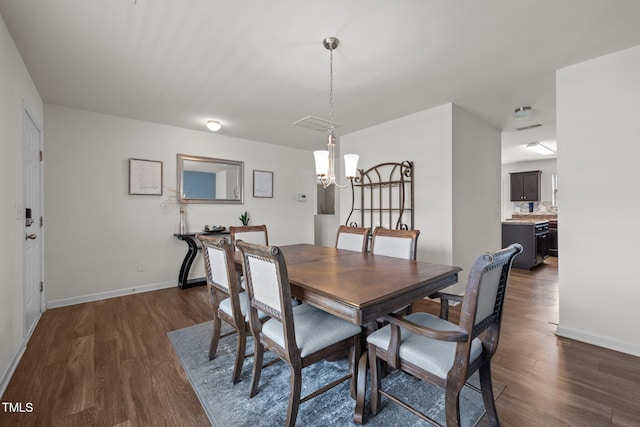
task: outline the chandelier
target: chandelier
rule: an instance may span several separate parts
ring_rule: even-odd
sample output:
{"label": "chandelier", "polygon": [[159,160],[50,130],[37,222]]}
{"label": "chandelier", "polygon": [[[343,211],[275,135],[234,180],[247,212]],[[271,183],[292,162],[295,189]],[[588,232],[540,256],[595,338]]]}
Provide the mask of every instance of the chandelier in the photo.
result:
{"label": "chandelier", "polygon": [[[336,181],[335,172],[335,152],[336,148],[335,127],[333,117],[333,51],[339,46],[339,39],[334,37],[328,37],[323,40],[324,47],[330,51],[330,86],[329,99],[330,111],[327,150],[322,150],[314,151],[316,173],[323,187],[326,188],[333,184],[340,188],[348,187],[349,183],[340,186]],[[347,154],[344,156],[345,162],[345,173],[346,177],[350,182],[356,175],[357,163],[359,156],[355,154]]]}

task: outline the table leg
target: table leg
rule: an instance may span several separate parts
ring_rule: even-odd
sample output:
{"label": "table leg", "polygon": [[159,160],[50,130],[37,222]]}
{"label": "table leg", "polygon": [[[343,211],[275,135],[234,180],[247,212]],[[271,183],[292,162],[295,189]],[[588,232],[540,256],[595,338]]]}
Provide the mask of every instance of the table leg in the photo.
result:
{"label": "table leg", "polygon": [[188,288],[188,277],[191,266],[196,257],[198,251],[198,247],[196,241],[190,238],[181,239],[188,244],[188,250],[186,255],[182,263],[180,270],[178,281],[180,288]]}

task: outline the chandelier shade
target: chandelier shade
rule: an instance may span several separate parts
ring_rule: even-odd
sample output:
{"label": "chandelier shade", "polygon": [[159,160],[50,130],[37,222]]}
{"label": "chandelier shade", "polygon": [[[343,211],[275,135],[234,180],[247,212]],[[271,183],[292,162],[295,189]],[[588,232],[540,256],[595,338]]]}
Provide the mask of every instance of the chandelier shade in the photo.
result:
{"label": "chandelier shade", "polygon": [[347,154],[344,156],[345,166],[345,175],[347,179],[352,179],[356,177],[357,169],[357,164],[359,159],[359,155],[355,154]]}
{"label": "chandelier shade", "polygon": [[320,177],[328,175],[329,167],[329,151],[325,150],[318,150],[313,152],[315,161],[316,169],[316,175],[320,176]]}

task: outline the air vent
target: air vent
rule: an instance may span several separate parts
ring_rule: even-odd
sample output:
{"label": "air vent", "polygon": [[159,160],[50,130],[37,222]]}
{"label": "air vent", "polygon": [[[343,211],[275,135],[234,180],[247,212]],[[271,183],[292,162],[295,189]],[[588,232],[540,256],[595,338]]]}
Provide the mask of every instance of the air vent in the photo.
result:
{"label": "air vent", "polygon": [[[323,132],[329,130],[330,122],[327,120],[323,119],[313,116],[307,116],[303,118],[294,122],[293,124],[299,126],[314,130]],[[335,129],[340,126],[334,123]]]}
{"label": "air vent", "polygon": [[516,131],[521,131],[534,128],[540,127],[543,125],[541,124],[532,124],[534,125],[525,126],[518,128],[516,128]]}

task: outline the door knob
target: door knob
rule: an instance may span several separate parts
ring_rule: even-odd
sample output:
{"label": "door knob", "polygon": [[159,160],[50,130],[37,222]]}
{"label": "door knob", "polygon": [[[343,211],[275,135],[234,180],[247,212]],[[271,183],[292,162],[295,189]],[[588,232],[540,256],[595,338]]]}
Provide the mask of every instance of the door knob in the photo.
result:
{"label": "door knob", "polygon": [[36,239],[37,237],[37,235],[35,234],[25,234],[25,240],[32,239]]}

